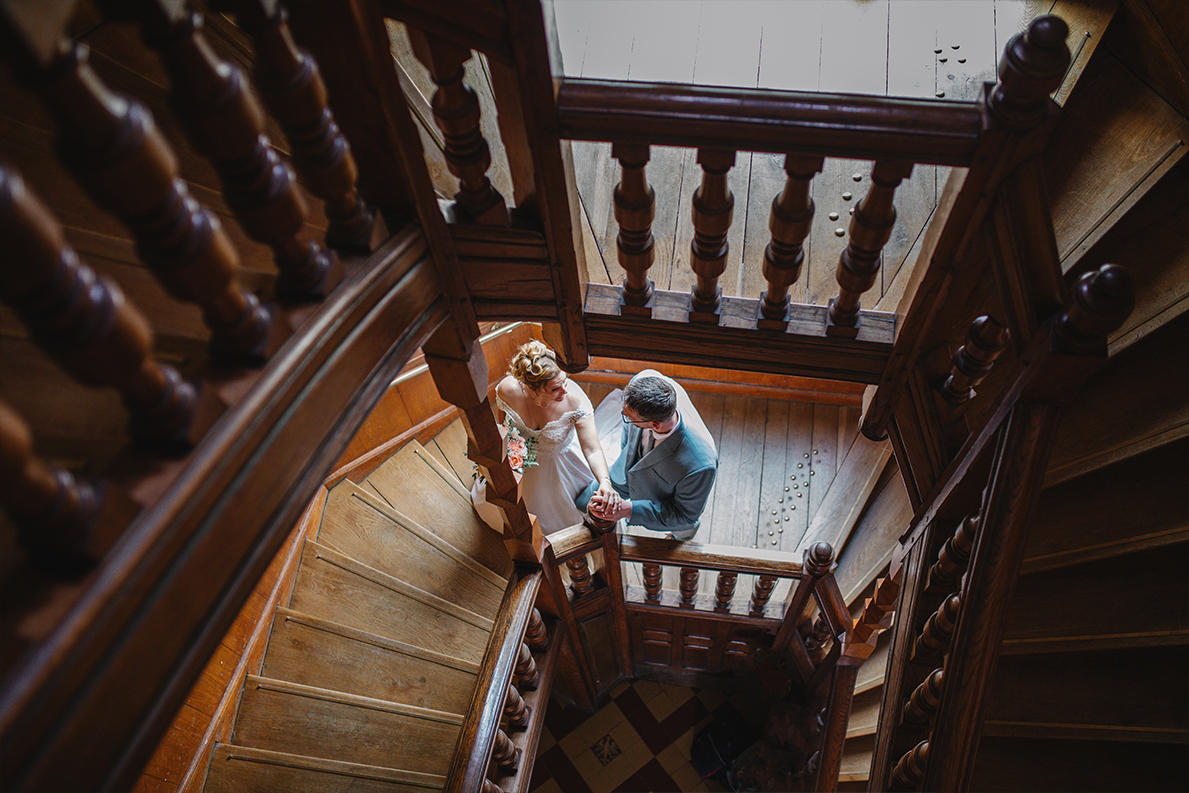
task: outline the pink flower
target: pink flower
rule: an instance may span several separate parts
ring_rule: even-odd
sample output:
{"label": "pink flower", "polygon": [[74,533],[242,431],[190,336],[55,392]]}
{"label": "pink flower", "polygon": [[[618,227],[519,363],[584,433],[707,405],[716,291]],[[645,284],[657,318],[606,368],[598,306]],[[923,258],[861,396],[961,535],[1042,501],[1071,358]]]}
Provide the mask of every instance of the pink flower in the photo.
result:
{"label": "pink flower", "polygon": [[518,472],[521,472],[524,464],[524,457],[520,454],[514,453],[510,453],[508,457],[508,461],[511,467]]}

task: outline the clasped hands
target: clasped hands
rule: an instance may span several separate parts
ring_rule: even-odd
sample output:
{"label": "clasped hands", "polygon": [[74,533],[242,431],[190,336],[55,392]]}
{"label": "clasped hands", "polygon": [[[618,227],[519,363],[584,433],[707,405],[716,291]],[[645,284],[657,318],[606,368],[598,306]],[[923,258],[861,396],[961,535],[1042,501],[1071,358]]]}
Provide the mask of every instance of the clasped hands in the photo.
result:
{"label": "clasped hands", "polygon": [[592,515],[600,519],[610,521],[616,521],[629,518],[632,511],[630,500],[623,499],[612,489],[608,480],[604,480],[597,491],[592,496],[589,503],[589,510]]}

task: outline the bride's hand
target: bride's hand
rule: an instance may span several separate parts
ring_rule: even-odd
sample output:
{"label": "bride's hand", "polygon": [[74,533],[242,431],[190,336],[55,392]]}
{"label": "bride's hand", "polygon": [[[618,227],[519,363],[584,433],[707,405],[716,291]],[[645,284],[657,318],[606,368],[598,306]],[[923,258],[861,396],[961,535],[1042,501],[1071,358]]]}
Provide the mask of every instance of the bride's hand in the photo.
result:
{"label": "bride's hand", "polygon": [[594,495],[601,497],[604,504],[611,504],[617,496],[609,478],[606,477],[599,481],[599,485]]}

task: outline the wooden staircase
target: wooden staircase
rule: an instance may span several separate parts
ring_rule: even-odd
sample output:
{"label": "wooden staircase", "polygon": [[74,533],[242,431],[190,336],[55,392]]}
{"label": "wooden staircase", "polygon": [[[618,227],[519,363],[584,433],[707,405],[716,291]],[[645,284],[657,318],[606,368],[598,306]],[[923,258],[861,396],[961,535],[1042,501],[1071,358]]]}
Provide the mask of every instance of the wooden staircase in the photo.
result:
{"label": "wooden staircase", "polygon": [[459,480],[415,441],[401,448],[359,484],[345,479],[329,490],[318,528],[307,538],[289,602],[276,610],[260,674],[246,678],[230,743],[215,747],[206,783],[206,791],[361,789],[371,791],[441,791],[506,587],[511,565],[499,537],[480,523]]}

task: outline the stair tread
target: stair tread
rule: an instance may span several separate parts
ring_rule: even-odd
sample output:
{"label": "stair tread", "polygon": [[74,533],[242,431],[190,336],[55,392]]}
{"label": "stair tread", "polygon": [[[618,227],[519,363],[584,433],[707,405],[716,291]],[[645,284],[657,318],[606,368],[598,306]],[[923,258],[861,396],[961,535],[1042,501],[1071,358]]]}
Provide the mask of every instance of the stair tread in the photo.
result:
{"label": "stair tread", "polygon": [[445,774],[463,719],[462,714],[448,713],[251,675],[247,677],[234,729],[234,744],[313,757],[331,758],[353,763],[403,769],[430,774]]}
{"label": "stair tread", "polygon": [[350,777],[349,788],[354,793],[420,793],[445,789],[445,775],[420,773],[390,768],[221,743],[213,750],[210,768],[204,790],[208,793],[241,793],[283,790],[299,793],[321,793],[326,790],[346,789],[348,785],[334,783],[335,778]]}
{"label": "stair tread", "polygon": [[317,539],[319,544],[332,547],[371,567],[393,575],[423,590],[452,601],[491,619],[498,611],[506,584],[505,580],[436,534],[402,514],[377,496],[345,479],[329,493]]}
{"label": "stair tread", "polygon": [[429,594],[323,546],[307,541],[289,608],[316,615],[335,622],[399,641],[435,650],[476,663],[481,662],[492,627],[490,620]]}
{"label": "stair tread", "polygon": [[289,609],[278,608],[261,672],[262,676],[384,700],[451,712],[465,712],[475,687],[479,665],[474,663]]}
{"label": "stair tread", "polygon": [[[477,560],[506,579],[511,573],[512,563],[503,544],[502,536],[485,525],[475,512],[467,489],[447,470],[414,441],[401,448],[368,476],[366,482],[384,501],[414,521],[435,531],[450,544]],[[409,494],[417,494],[417,498],[408,498]]]}

